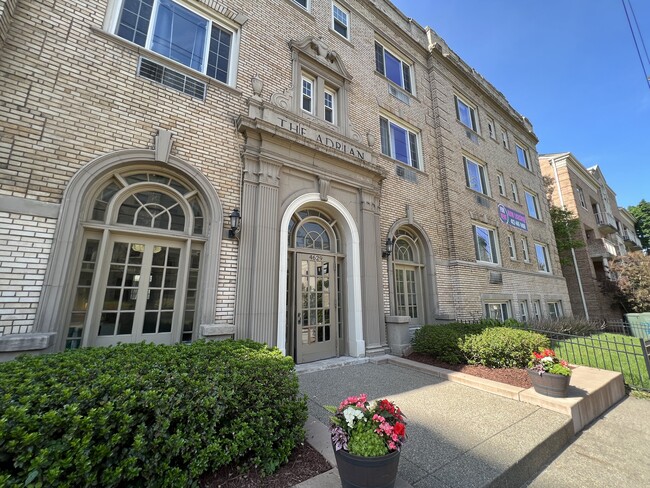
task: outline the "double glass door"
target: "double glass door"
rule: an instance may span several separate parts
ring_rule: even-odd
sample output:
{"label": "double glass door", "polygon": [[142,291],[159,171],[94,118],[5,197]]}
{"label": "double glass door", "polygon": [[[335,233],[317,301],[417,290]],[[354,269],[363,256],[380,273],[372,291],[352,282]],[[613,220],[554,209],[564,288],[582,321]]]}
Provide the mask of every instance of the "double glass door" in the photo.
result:
{"label": "double glass door", "polygon": [[130,238],[114,238],[109,243],[110,262],[104,267],[100,283],[104,286],[99,291],[97,328],[94,345],[104,346],[124,342],[138,342],[142,341],[169,344],[179,341],[181,314],[176,312],[182,308],[181,272],[184,255],[182,244],[134,236]]}

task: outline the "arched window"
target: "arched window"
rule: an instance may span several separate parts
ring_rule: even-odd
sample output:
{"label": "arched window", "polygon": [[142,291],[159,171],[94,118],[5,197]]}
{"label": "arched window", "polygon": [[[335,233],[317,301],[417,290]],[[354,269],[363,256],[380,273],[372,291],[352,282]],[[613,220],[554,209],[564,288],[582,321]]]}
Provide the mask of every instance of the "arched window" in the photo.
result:
{"label": "arched window", "polygon": [[66,348],[75,348],[84,345],[110,345],[119,342],[140,342],[172,343],[192,340],[195,335],[195,320],[203,249],[205,241],[204,203],[197,189],[177,176],[160,171],[125,170],[113,173],[103,180],[93,194],[92,203],[80,216],[84,240],[67,330]]}
{"label": "arched window", "polygon": [[395,240],[393,252],[394,298],[395,314],[405,316],[410,316],[413,323],[421,323],[424,318],[422,307],[422,273],[424,266],[417,236],[408,230],[403,228],[395,232]]}

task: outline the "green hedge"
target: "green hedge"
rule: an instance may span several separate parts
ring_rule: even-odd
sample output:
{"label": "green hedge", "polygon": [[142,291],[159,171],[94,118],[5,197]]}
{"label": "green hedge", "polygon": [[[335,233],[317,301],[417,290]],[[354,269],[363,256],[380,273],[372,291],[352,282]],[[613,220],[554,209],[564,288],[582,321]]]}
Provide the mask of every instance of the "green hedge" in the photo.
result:
{"label": "green hedge", "polygon": [[503,327],[495,327],[484,330],[481,334],[466,337],[460,341],[459,348],[465,356],[468,364],[480,364],[488,367],[499,368],[507,367],[518,368],[526,368],[533,352],[542,349],[550,348],[550,340],[544,335],[528,331]]}
{"label": "green hedge", "polygon": [[439,360],[452,364],[456,364],[465,362],[463,354],[459,348],[459,341],[465,337],[480,333],[488,327],[493,327],[501,324],[498,321],[486,319],[475,323],[451,323],[439,325],[425,325],[416,331],[413,340],[413,351],[429,355]]}
{"label": "green hedge", "polygon": [[199,342],[190,345],[158,346],[144,343],[78,350],[43,356],[27,356],[0,365],[0,486],[185,486],[195,484],[199,477],[226,465],[255,466],[264,474],[272,473],[286,460],[295,446],[305,438],[303,428],[307,415],[306,399],[301,395],[292,359],[284,356],[277,350],[249,341]]}

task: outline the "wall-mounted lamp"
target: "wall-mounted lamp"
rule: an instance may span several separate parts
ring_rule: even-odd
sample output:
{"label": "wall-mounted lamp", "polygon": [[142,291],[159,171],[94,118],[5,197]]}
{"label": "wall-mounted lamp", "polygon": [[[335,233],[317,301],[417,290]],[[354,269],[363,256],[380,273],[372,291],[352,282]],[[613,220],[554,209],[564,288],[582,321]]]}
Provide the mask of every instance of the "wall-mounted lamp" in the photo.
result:
{"label": "wall-mounted lamp", "polygon": [[384,258],[388,258],[392,253],[394,244],[396,239],[394,238],[396,237],[388,237],[385,242],[385,249],[382,253],[382,257]]}
{"label": "wall-mounted lamp", "polygon": [[231,227],[229,230],[228,235],[231,239],[236,237],[237,232],[239,228],[241,216],[239,211],[236,207],[230,215],[230,223]]}

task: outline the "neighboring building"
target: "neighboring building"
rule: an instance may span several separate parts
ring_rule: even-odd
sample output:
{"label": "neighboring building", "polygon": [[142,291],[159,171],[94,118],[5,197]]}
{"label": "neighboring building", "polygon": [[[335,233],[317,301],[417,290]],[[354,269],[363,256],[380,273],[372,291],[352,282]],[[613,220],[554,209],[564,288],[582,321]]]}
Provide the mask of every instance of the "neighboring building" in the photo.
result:
{"label": "neighboring building", "polygon": [[[445,320],[491,317],[528,319],[572,313],[565,282],[561,274],[530,123],[511,108],[501,94],[461,60],[428,28],[423,28],[384,1],[336,2],[224,0],[119,0],[44,3],[21,0],[0,0],[0,111],[0,227],[3,260],[0,272],[0,352],[39,351],[147,340],[163,343],[222,337],[250,338],[275,345],[301,363],[339,355],[362,356],[386,352],[385,315],[409,316],[413,326]],[[231,230],[230,216],[242,216],[236,231]]]}
{"label": "neighboring building", "polygon": [[564,265],[562,269],[568,285],[574,315],[586,317],[593,320],[621,320],[623,312],[620,308],[602,288],[605,283],[612,278],[609,268],[609,262],[614,257],[624,255],[629,251],[641,250],[641,243],[634,231],[636,219],[627,211],[617,206],[616,195],[607,183],[599,167],[586,168],[570,153],[540,155],[540,164],[543,174],[553,181],[553,204],[571,211],[581,222],[581,237],[586,246],[574,250],[571,256],[571,263]]}

